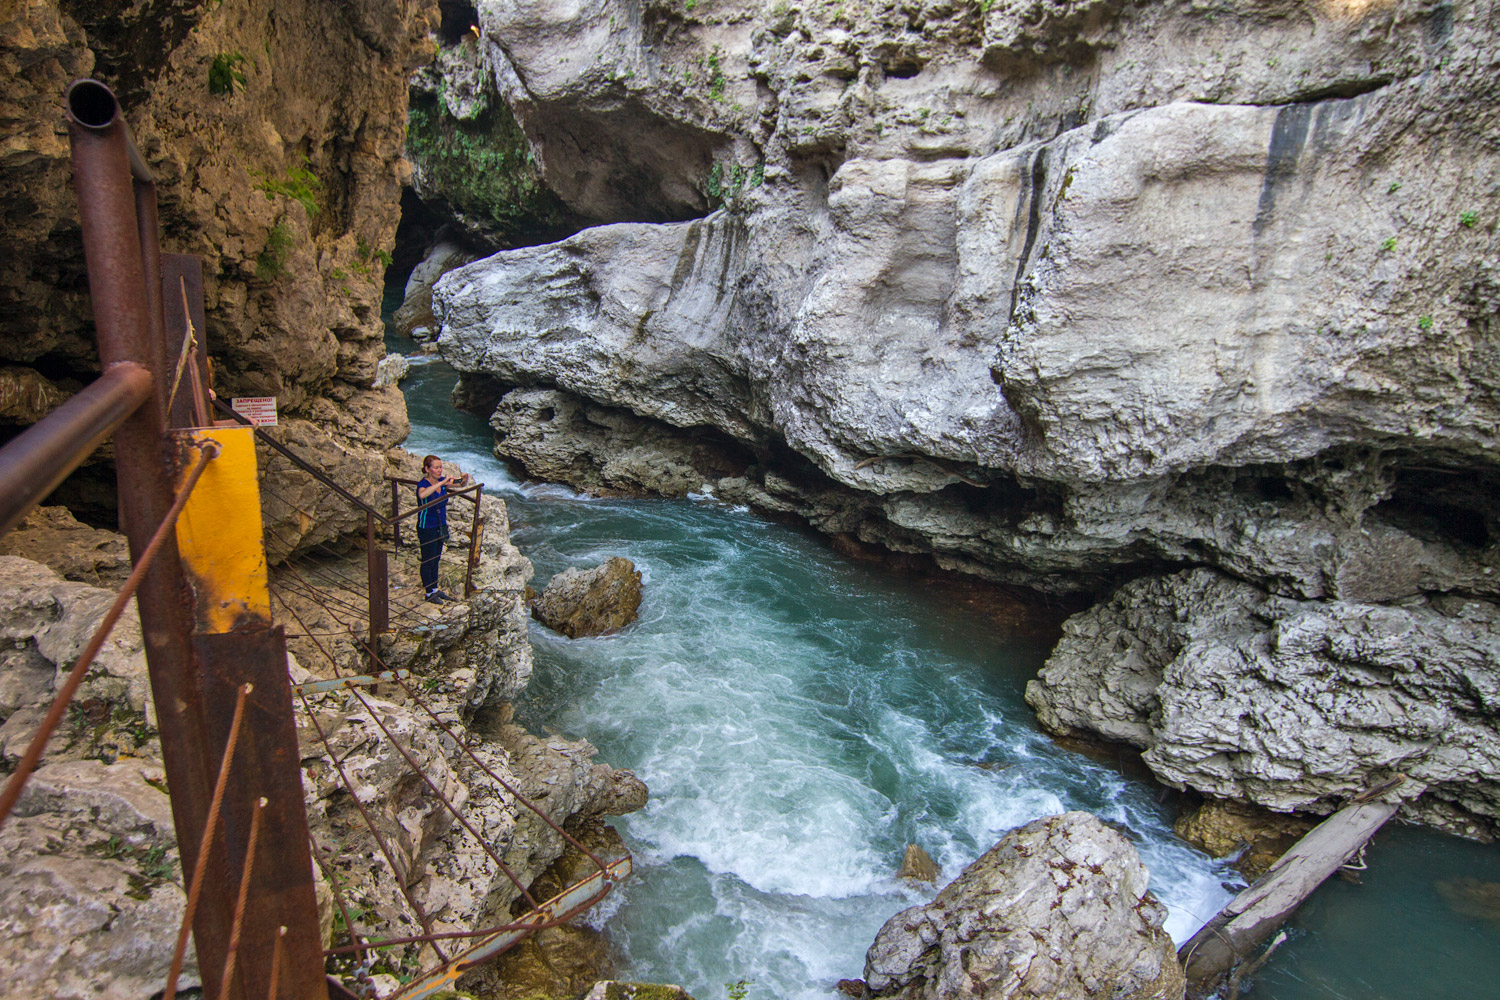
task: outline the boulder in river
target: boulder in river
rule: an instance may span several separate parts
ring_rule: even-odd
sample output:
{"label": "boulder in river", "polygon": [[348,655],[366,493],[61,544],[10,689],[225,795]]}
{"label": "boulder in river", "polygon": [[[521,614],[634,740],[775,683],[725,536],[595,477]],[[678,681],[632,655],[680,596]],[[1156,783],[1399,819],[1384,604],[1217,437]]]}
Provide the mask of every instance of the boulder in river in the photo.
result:
{"label": "boulder in river", "polygon": [[1110,997],[1114,1000],[1181,1000],[1186,983],[1170,937],[1163,928],[1167,910],[1147,890],[1149,875],[1134,848],[1122,836],[1088,813],[1072,812],[1040,819],[1010,832],[927,904],[904,910],[885,923],[866,957],[867,996],[916,1000]]}
{"label": "boulder in river", "polygon": [[898,875],[899,878],[908,879],[920,882],[935,883],[941,876],[941,869],[919,845],[908,843]]}
{"label": "boulder in river", "polygon": [[545,625],[572,638],[607,634],[618,630],[635,619],[642,599],[641,575],[629,559],[613,557],[601,565],[588,570],[570,568],[555,576],[533,606],[533,615]]}

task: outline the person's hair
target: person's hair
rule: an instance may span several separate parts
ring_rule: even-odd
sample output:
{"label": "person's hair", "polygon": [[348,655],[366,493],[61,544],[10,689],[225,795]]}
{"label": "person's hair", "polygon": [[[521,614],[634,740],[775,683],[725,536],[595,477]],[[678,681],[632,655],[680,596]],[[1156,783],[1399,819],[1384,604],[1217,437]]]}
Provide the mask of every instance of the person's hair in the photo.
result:
{"label": "person's hair", "polygon": [[439,461],[441,460],[439,456],[429,454],[424,457],[422,463],[422,468],[424,472],[429,469],[430,465],[435,461]]}

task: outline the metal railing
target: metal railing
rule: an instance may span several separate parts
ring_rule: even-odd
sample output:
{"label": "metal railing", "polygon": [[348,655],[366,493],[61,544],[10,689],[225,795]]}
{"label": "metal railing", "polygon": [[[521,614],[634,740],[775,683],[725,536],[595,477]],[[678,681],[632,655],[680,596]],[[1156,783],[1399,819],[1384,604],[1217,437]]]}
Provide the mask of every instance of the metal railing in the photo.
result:
{"label": "metal railing", "polygon": [[[432,705],[406,669],[391,669],[381,657],[380,636],[393,621],[383,530],[400,549],[400,522],[441,500],[400,508],[400,478],[392,481],[392,513],[382,513],[262,430],[207,425],[212,411],[202,330],[201,269],[196,258],[159,252],[154,184],[107,86],[86,79],[70,85],[66,103],[102,376],[0,450],[0,533],[15,525],[102,442],[114,437],[122,530],[129,541],[133,571],[52,699],[48,712],[0,794],[0,825],[8,820],[99,649],[133,597],[137,603],[187,900],[162,996],[174,999],[190,933],[208,1000],[354,997],[324,970],[327,960],[350,951],[361,956],[360,996],[374,996],[369,974],[376,949],[419,943],[430,945],[439,962],[397,993],[402,1000],[434,996],[470,969],[544,928],[560,924],[598,901],[631,869],[629,856],[606,864],[490,766]],[[394,750],[530,907],[513,921],[467,931],[437,931],[346,773],[311,702],[337,694],[358,703]],[[328,565],[288,563],[283,581],[335,623],[329,635],[309,628],[295,602],[272,586],[262,553],[236,576],[218,535],[262,529],[244,526],[243,486],[256,484],[255,442],[272,449],[364,516],[365,580]],[[362,689],[378,683],[396,684],[472,767],[594,864],[597,870],[553,899],[540,903],[487,837],[424,770]],[[334,867],[335,853],[313,843],[306,816],[293,700],[294,695],[384,857],[422,934],[372,940],[356,926]],[[290,686],[285,631],[271,622],[276,599],[327,659],[326,679]],[[351,944],[322,949],[312,873],[315,862],[324,870]],[[472,597],[483,528],[481,483],[449,494],[472,503],[464,594]],[[328,635],[349,636],[369,660],[370,674],[351,674],[328,651]],[[475,940],[462,954],[448,955],[444,942]]]}
{"label": "metal railing", "polygon": [[[120,521],[132,557],[133,571],[53,698],[50,708],[0,795],[0,824],[9,819],[88,668],[133,596],[137,602],[179,853],[185,871],[197,872],[171,966],[180,969],[190,931],[210,997],[327,996],[317,939],[317,908],[310,872],[298,878],[298,860],[308,858],[305,839],[286,838],[287,828],[307,829],[295,756],[281,763],[250,748],[236,756],[233,750],[245,713],[253,714],[262,733],[292,725],[289,696],[278,704],[276,690],[286,691],[284,644],[268,623],[246,618],[240,631],[218,633],[202,626],[200,578],[188,579],[178,541],[183,523],[222,460],[220,444],[189,430],[205,412],[206,359],[195,337],[190,287],[201,289],[201,266],[195,258],[160,252],[154,178],[134,144],[112,91],[94,80],[71,83],[64,101],[102,375],[90,385],[0,450],[0,530],[9,530],[106,439],[114,440]],[[165,333],[168,313],[183,324],[182,346],[174,358]],[[206,873],[237,892],[199,895]],[[227,695],[237,706],[233,719],[215,712]],[[232,767],[237,794],[222,793]],[[243,900],[273,898],[271,905],[248,906]],[[279,868],[274,888],[265,876]],[[178,394],[186,371],[188,391]]]}

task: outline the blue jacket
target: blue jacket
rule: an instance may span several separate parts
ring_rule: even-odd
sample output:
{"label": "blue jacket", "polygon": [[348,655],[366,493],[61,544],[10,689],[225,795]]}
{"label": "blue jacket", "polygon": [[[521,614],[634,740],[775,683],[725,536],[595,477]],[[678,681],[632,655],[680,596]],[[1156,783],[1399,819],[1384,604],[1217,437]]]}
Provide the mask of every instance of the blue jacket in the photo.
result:
{"label": "blue jacket", "polygon": [[417,528],[424,533],[439,533],[447,528],[447,487],[439,487],[437,493],[428,495],[425,499],[421,497],[420,491],[431,486],[431,482],[425,477],[418,483],[418,504],[428,503],[437,498],[441,498],[439,502],[417,513]]}

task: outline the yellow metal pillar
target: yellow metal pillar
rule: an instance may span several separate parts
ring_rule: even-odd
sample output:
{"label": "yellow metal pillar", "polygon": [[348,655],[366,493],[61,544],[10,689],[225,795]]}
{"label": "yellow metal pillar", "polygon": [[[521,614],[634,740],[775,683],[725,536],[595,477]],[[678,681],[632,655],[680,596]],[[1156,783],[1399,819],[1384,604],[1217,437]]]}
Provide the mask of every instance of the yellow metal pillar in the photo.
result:
{"label": "yellow metal pillar", "polygon": [[251,626],[269,627],[271,615],[253,427],[216,427],[173,432],[179,444],[179,469],[189,469],[199,450],[211,441],[219,447],[219,454],[205,469],[175,526],[183,568],[196,595],[197,634],[220,634]]}

